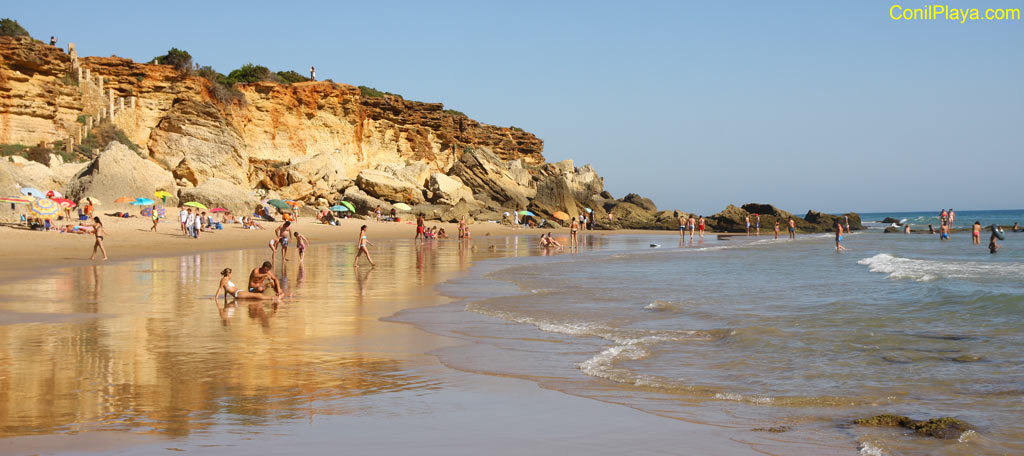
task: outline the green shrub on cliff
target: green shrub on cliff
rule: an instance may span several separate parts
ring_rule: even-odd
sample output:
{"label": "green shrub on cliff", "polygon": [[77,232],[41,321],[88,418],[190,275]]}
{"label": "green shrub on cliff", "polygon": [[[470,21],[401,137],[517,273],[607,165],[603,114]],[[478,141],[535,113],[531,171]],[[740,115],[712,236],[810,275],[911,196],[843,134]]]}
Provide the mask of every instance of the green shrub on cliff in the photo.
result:
{"label": "green shrub on cliff", "polygon": [[454,116],[464,117],[468,117],[466,114],[460,111],[452,109],[444,109],[443,112]]}
{"label": "green shrub on cliff", "polygon": [[363,97],[369,97],[382,98],[386,95],[393,95],[388,92],[384,92],[371,87],[363,86],[358,86]]}
{"label": "green shrub on cliff", "polygon": [[211,66],[203,66],[196,69],[195,73],[200,76],[208,80],[211,84],[211,95],[216,99],[222,103],[228,104],[237,101],[245,102],[244,95],[230,84],[226,76],[216,71]]}
{"label": "green shrub on cliff", "polygon": [[277,77],[282,81],[286,83],[290,83],[305,82],[310,81],[310,79],[292,70],[286,71],[280,71],[276,73]]}
{"label": "green shrub on cliff", "polygon": [[192,69],[192,56],[186,51],[175,48],[172,48],[164,55],[156,57],[152,60],[157,64],[172,66],[180,72],[187,73]]}
{"label": "green shrub on cliff", "polygon": [[0,36],[30,36],[26,29],[25,29],[15,20],[4,18],[0,20]]}
{"label": "green shrub on cliff", "polygon": [[252,83],[264,81],[278,82],[282,81],[279,77],[264,66],[247,63],[241,67],[230,72],[227,76],[227,83],[231,84],[240,83]]}
{"label": "green shrub on cliff", "polygon": [[80,154],[88,158],[94,158],[97,151],[101,150],[112,141],[118,141],[125,145],[134,152],[140,153],[141,148],[129,139],[126,133],[118,127],[108,122],[103,122],[86,136],[79,145],[75,146],[75,151]]}

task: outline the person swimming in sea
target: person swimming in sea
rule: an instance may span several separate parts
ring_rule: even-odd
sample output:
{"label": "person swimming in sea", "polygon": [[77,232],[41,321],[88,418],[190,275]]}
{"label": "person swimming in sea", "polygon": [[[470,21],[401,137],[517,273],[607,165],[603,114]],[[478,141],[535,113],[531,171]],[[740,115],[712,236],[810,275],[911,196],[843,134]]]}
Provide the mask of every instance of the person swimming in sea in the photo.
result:
{"label": "person swimming in sea", "polygon": [[252,292],[243,290],[239,290],[231,280],[232,272],[232,268],[226,268],[221,271],[222,278],[219,283],[219,286],[215,293],[214,300],[216,301],[223,289],[224,293],[224,303],[227,304],[229,295],[235,298],[235,300],[253,300],[274,299],[274,296],[268,296],[261,293]]}
{"label": "person swimming in sea", "polygon": [[999,247],[1000,247],[997,241],[997,232],[993,226],[990,239],[989,246],[990,254],[996,254]]}

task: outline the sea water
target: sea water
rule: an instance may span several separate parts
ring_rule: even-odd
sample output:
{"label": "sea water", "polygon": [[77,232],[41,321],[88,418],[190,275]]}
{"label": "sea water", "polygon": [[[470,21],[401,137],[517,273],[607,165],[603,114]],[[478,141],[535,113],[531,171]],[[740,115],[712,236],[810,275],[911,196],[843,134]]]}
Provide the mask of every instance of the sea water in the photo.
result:
{"label": "sea water", "polygon": [[[753,237],[680,241],[676,236],[584,236],[584,247],[547,256],[485,261],[472,274],[440,286],[442,293],[463,299],[446,316],[436,309],[407,316],[428,329],[469,340],[472,344],[439,352],[443,361],[456,368],[534,379],[548,388],[634,407],[664,416],[737,428],[738,437],[768,454],[1018,454],[1024,451],[1024,259],[1024,234],[1008,232],[997,255],[989,254],[986,238],[974,246],[968,233],[954,234],[948,242],[926,234],[887,234],[872,229],[844,237],[845,251],[836,254],[833,235],[803,235],[794,240]],[[917,419],[950,416],[964,420],[976,429],[949,441],[917,436],[902,428],[859,428],[852,420],[889,412]],[[962,217],[982,217],[964,210]]]}
{"label": "sea water", "polygon": [[[976,220],[984,227],[995,224],[1005,227],[1011,227],[1015,222],[1024,226],[1024,210],[972,210],[958,211],[954,209],[955,215],[954,228],[961,229],[970,229]],[[887,218],[899,220],[911,225],[912,229],[925,229],[930,223],[937,231],[940,225],[940,219],[941,209],[929,212],[921,211],[895,212],[861,213],[861,219],[865,226],[873,228],[889,226],[880,222]]]}

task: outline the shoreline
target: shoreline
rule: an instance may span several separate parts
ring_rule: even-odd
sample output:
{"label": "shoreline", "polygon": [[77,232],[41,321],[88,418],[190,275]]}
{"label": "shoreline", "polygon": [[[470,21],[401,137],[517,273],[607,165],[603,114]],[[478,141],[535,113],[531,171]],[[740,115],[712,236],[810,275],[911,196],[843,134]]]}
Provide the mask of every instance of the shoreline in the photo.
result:
{"label": "shoreline", "polygon": [[[666,418],[623,406],[553,391],[531,381],[477,374],[446,367],[432,351],[468,342],[430,333],[414,325],[388,319],[407,309],[428,309],[450,304],[452,300],[438,292],[437,285],[449,279],[463,276],[482,260],[501,257],[484,246],[499,244],[497,237],[474,239],[473,260],[456,268],[440,266],[424,278],[408,277],[410,284],[396,291],[385,281],[369,279],[370,270],[345,275],[366,276],[366,281],[350,279],[358,306],[352,316],[337,315],[343,322],[355,317],[360,329],[355,333],[344,333],[325,339],[297,339],[298,347],[312,346],[341,356],[350,350],[398,360],[425,382],[451,385],[439,390],[418,390],[371,394],[361,398],[371,410],[396,408],[397,412],[355,414],[318,413],[316,421],[276,422],[266,428],[234,430],[218,423],[205,431],[169,438],[142,428],[99,432],[105,422],[85,419],[71,423],[81,433],[69,434],[56,430],[44,435],[18,435],[0,438],[2,452],[122,452],[136,454],[166,454],[168,447],[196,452],[215,444],[222,454],[251,454],[252,450],[282,452],[302,443],[312,454],[330,453],[342,438],[348,448],[364,452],[416,452],[420,454],[451,454],[453,449],[483,451],[500,447],[519,452],[547,452],[554,448],[569,452],[647,451],[662,453],[677,448],[679,438],[687,439],[698,453],[758,454],[748,446],[729,437],[727,429]],[[399,224],[400,232],[370,237],[391,243],[388,249],[378,249],[376,275],[406,277],[413,269],[407,258],[414,243],[407,239],[411,227]],[[159,258],[151,254],[184,245],[183,239],[137,260],[107,261],[102,268],[72,260],[51,267],[70,267],[71,275],[80,269],[118,278],[141,260],[153,259],[153,270],[173,269],[179,265],[179,258],[201,250],[195,249]],[[247,248],[235,255],[232,247],[211,243],[209,269],[223,258],[260,256],[260,248]],[[313,261],[306,262],[313,278],[324,262],[322,255],[333,247],[319,244]],[[110,299],[104,298],[96,318],[106,322],[125,317],[119,312],[102,308]],[[52,279],[27,273],[20,280],[29,288]],[[286,301],[284,306],[299,309],[314,301],[298,298]],[[615,437],[624,433],[651,437],[638,447],[634,440]],[[460,243],[437,243],[439,250],[454,253]],[[80,322],[57,320],[43,324],[76,327]],[[430,410],[430,423],[423,422],[422,409]],[[205,302],[208,284],[197,288]],[[533,232],[509,228],[514,236]],[[4,294],[17,293],[18,287],[10,287]],[[5,299],[5,309],[11,309],[11,299]],[[128,310],[150,315],[151,310]],[[319,243],[327,245],[329,237],[322,237]],[[16,330],[9,324],[0,330]],[[255,234],[264,239],[269,232]],[[438,441],[454,442],[439,446]]]}

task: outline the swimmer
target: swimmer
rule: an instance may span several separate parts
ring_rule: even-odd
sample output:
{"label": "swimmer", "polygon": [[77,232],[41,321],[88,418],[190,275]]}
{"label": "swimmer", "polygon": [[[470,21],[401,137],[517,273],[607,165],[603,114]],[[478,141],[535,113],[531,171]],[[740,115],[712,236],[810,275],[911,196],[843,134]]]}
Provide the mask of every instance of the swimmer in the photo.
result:
{"label": "swimmer", "polygon": [[997,242],[997,232],[993,227],[992,232],[990,239],[989,248],[991,254],[995,254],[1000,246]]}
{"label": "swimmer", "polygon": [[280,288],[280,283],[278,279],[272,272],[273,264],[266,260],[261,266],[252,270],[249,277],[248,286],[248,292],[253,293],[262,294],[265,290],[265,282],[269,280],[278,297],[284,295]]}
{"label": "swimmer", "polygon": [[975,221],[972,228],[972,241],[974,245],[980,245],[980,238],[981,226],[979,221]]}
{"label": "swimmer", "polygon": [[89,259],[94,259],[98,248],[103,254],[103,260],[108,260],[107,253],[103,245],[103,240],[105,236],[105,230],[99,217],[95,217],[93,226],[94,230],[95,240],[93,252]]}
{"label": "swimmer", "polygon": [[362,225],[360,231],[359,238],[357,242],[357,253],[353,265],[354,267],[358,268],[358,261],[361,255],[365,255],[372,267],[376,267],[371,258],[368,250],[368,246],[374,246],[374,244],[368,240],[366,235],[367,225]]}
{"label": "swimmer", "polygon": [[256,293],[243,290],[238,290],[234,283],[231,281],[232,269],[227,268],[221,271],[222,278],[220,281],[218,289],[215,293],[214,300],[216,301],[223,289],[224,293],[224,303],[227,304],[229,295],[233,297],[237,300],[242,299],[258,300],[265,299],[275,299],[271,296],[266,296],[261,293]]}
{"label": "swimmer", "polygon": [[940,240],[945,241],[950,239],[948,224],[943,223],[940,228]]}

